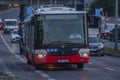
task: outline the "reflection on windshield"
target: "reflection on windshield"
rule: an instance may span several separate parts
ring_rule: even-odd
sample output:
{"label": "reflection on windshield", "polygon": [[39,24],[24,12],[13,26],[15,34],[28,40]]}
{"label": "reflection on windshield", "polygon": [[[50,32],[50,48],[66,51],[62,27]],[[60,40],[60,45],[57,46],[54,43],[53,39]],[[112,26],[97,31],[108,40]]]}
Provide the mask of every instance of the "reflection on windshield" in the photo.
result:
{"label": "reflection on windshield", "polygon": [[[55,18],[52,18],[50,15],[49,18],[47,14],[47,19],[43,20],[43,26],[44,30],[43,28],[44,36],[43,43],[46,44],[50,44],[52,42],[59,43],[57,42],[61,43],[65,43],[63,42],[70,43],[80,43],[84,44],[84,33],[83,26],[84,28],[83,21],[83,15],[76,15],[72,16],[71,14],[72,17],[69,16],[69,18],[67,17],[66,19],[62,18],[61,19],[62,15],[61,14],[59,19],[56,14]],[[76,34],[75,33],[79,34],[79,37],[77,34],[76,38],[74,37],[75,38],[70,38],[71,33],[72,34]]]}
{"label": "reflection on windshield", "polygon": [[89,37],[89,43],[97,43],[101,42],[99,38],[95,37]]}

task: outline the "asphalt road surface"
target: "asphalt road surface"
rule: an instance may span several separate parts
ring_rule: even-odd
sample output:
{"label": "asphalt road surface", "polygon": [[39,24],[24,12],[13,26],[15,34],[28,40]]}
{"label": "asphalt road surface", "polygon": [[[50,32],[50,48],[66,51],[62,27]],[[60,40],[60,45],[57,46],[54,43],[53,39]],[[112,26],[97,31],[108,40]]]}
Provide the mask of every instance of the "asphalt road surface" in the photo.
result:
{"label": "asphalt road surface", "polygon": [[19,48],[17,43],[11,43],[10,40],[10,35],[4,35],[1,31],[0,34],[0,63],[1,69],[10,75],[17,77],[20,80],[119,80],[120,68],[119,70],[120,62],[120,58],[107,56],[101,57],[96,57],[98,56],[92,57],[91,56],[90,61],[87,65],[86,63],[85,66],[83,70],[79,69],[76,68],[76,65],[52,65],[46,66],[42,69],[40,69],[36,70],[33,66],[29,65],[26,64],[26,59],[25,61],[24,55],[20,54],[19,52]]}

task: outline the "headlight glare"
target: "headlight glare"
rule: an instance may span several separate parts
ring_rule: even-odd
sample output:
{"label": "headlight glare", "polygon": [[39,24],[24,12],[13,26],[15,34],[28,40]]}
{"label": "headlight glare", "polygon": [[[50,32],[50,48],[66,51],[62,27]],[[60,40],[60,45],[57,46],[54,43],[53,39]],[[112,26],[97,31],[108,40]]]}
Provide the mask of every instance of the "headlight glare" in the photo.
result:
{"label": "headlight glare", "polygon": [[83,49],[85,48],[81,49],[77,52],[79,53],[81,57],[89,57],[90,50],[88,49]]}
{"label": "headlight glare", "polygon": [[43,58],[43,55],[42,54],[38,54],[38,58]]}
{"label": "headlight glare", "polygon": [[98,48],[101,49],[105,46],[101,43],[100,43]]}

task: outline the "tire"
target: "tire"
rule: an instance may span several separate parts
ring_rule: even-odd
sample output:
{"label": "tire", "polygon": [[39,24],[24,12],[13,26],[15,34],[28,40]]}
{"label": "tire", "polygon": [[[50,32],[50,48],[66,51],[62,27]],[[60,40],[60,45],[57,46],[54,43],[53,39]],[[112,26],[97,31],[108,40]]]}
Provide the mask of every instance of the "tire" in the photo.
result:
{"label": "tire", "polygon": [[32,65],[32,62],[28,59],[27,58],[27,63],[28,65]]}
{"label": "tire", "polygon": [[32,64],[35,68],[36,69],[40,69],[40,65],[36,63],[34,58],[33,56],[32,63]]}
{"label": "tire", "polygon": [[36,64],[34,60],[32,63],[32,64],[35,68],[36,69],[40,69],[40,65]]}
{"label": "tire", "polygon": [[20,53],[23,54],[23,50],[19,45],[20,49],[19,47],[20,50]]}
{"label": "tire", "polygon": [[83,69],[84,68],[84,64],[83,63],[79,63],[78,65],[77,63],[77,68],[79,69]]}
{"label": "tire", "polygon": [[102,53],[101,56],[104,56],[104,53]]}
{"label": "tire", "polygon": [[27,63],[28,65],[32,65],[32,61],[30,61],[29,57],[27,52],[25,50],[25,53],[24,53],[26,57]]}

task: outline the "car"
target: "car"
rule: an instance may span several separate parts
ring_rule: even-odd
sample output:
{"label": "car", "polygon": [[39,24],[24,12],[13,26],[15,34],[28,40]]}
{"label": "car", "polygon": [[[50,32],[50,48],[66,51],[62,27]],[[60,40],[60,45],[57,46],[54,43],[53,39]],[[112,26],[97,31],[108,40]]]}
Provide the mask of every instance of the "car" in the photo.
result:
{"label": "car", "polygon": [[19,34],[18,35],[18,30],[13,30],[11,33],[11,43],[15,43],[19,42],[20,38],[21,38]]}
{"label": "car", "polygon": [[1,21],[0,23],[0,30],[3,30],[4,29],[4,25]]}
{"label": "car", "polygon": [[100,38],[97,36],[89,36],[89,43],[90,55],[93,55],[104,56],[104,45]]}
{"label": "car", "polygon": [[0,16],[0,30],[3,30],[4,26],[4,24],[2,18]]}
{"label": "car", "polygon": [[18,20],[17,19],[13,19],[9,18],[10,19],[4,19],[4,26],[5,24],[4,29],[4,34],[8,34],[12,32],[13,30],[18,28]]}

